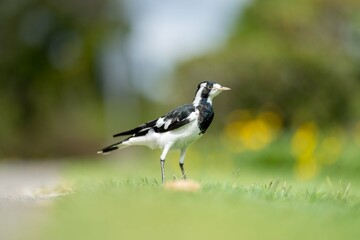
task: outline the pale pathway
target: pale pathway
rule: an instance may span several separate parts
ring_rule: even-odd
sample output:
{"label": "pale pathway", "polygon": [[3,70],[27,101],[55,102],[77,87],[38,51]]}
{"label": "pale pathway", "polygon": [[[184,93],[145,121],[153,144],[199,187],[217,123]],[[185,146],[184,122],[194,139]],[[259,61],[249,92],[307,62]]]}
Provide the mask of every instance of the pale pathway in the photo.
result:
{"label": "pale pathway", "polygon": [[60,184],[60,173],[62,168],[60,164],[52,163],[34,163],[18,162],[16,163],[0,163],[0,239],[11,240],[21,239],[21,234],[41,226],[41,223],[46,219],[48,210],[51,203],[51,199],[57,195],[50,192],[45,194],[39,194],[44,189],[50,189],[54,188]]}

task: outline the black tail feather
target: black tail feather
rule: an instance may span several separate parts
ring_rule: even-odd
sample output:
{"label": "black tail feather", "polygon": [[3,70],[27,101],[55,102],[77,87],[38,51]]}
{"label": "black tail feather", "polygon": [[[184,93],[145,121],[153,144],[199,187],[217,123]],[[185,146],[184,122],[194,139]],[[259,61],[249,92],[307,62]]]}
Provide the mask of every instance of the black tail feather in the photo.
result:
{"label": "black tail feather", "polygon": [[135,128],[131,130],[119,133],[113,135],[113,137],[117,137],[122,136],[131,135],[139,131],[140,130],[142,129],[140,127],[136,127],[138,128]]}
{"label": "black tail feather", "polygon": [[116,150],[120,147],[117,146],[120,145],[123,141],[116,143],[106,147],[96,153],[101,154],[106,154],[114,150]]}
{"label": "black tail feather", "polygon": [[135,128],[124,132],[118,133],[113,135],[113,137],[116,137],[130,135],[136,134],[145,129],[149,128],[154,127],[157,121],[157,119],[152,121],[151,121],[141,125]]}

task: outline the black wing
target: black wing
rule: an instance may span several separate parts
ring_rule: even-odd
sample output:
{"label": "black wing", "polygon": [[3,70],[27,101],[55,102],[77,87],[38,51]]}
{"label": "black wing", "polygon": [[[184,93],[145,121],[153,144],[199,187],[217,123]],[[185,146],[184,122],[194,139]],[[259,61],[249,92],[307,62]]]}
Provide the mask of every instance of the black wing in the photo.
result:
{"label": "black wing", "polygon": [[146,135],[151,128],[156,132],[160,133],[165,132],[179,128],[189,123],[192,119],[189,118],[190,114],[195,111],[195,107],[191,104],[186,104],[175,109],[166,114],[158,119],[153,120],[139,126],[133,129],[113,135],[113,137],[132,135],[131,137],[140,136]]}
{"label": "black wing", "polygon": [[179,107],[173,110],[162,117],[159,119],[162,119],[162,122],[158,122],[158,123],[154,128],[155,132],[159,132],[160,133],[170,131],[181,127],[187,124],[193,120],[189,118],[189,117],[191,113],[195,112],[195,107],[191,104],[187,104]]}

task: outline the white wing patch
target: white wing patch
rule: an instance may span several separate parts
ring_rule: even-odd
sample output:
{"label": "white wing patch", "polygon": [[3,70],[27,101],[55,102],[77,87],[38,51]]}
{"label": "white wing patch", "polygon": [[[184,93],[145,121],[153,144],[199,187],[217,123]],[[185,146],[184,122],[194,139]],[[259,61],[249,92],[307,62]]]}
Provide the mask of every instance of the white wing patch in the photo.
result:
{"label": "white wing patch", "polygon": [[168,129],[168,128],[172,122],[172,120],[174,119],[170,118],[165,121],[164,122],[164,117],[162,117],[158,119],[156,123],[156,127],[159,128],[161,128],[163,125],[165,130]]}
{"label": "white wing patch", "polygon": [[159,128],[165,124],[164,119],[163,117],[162,117],[158,119],[156,123],[156,127]]}
{"label": "white wing patch", "polygon": [[165,123],[164,129],[167,130],[165,129],[169,129],[168,128],[172,122],[172,119],[168,119]]}
{"label": "white wing patch", "polygon": [[160,127],[164,126],[164,128],[165,130],[169,128],[169,127],[173,121],[173,120],[174,119],[170,118],[165,121],[164,122],[164,118],[159,118],[156,124],[156,127],[160,128]]}

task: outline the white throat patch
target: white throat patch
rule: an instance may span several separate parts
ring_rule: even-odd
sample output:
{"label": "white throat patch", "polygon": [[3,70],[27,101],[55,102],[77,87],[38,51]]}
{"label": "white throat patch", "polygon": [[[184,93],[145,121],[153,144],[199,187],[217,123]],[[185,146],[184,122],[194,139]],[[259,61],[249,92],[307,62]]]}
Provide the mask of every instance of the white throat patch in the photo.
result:
{"label": "white throat patch", "polygon": [[202,98],[201,96],[203,91],[206,86],[206,83],[202,83],[200,86],[200,87],[197,92],[193,102],[193,104],[196,108],[199,105]]}

